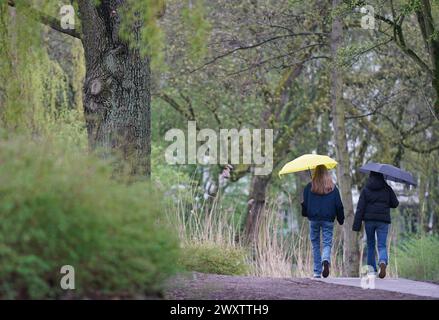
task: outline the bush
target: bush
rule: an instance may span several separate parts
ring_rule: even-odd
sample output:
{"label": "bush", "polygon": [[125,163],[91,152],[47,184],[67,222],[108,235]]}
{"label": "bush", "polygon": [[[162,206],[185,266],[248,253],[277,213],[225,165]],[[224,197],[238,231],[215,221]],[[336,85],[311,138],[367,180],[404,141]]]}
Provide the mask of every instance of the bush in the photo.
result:
{"label": "bush", "polygon": [[249,268],[246,262],[247,255],[243,249],[232,247],[225,247],[212,244],[203,243],[189,246],[184,248],[180,260],[180,264],[186,271],[195,271],[205,273],[228,275],[244,275],[248,273]]}
{"label": "bush", "polygon": [[398,267],[398,272],[399,276],[416,280],[432,280],[439,281],[439,237],[435,236],[423,236],[421,237],[415,237],[405,240],[400,247],[398,247],[396,254],[396,259]]}
{"label": "bush", "polygon": [[155,293],[164,279],[177,270],[175,262],[178,258],[178,241],[169,228],[160,221],[163,214],[160,195],[145,183],[125,185],[110,179],[109,166],[94,157],[47,142],[28,142],[23,138],[0,141],[0,298],[61,298],[67,293],[60,288],[60,268],[64,265],[72,265],[75,269],[75,284],[74,297],[125,297]]}

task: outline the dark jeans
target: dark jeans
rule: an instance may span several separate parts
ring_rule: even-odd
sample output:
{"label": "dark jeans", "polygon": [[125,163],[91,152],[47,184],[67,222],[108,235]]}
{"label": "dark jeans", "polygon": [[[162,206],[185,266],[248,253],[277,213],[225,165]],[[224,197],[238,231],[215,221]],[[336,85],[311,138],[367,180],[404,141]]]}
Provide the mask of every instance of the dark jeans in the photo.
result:
{"label": "dark jeans", "polygon": [[367,239],[367,264],[373,267],[376,273],[377,269],[375,255],[375,247],[376,243],[375,236],[376,235],[378,245],[378,249],[379,263],[385,262],[386,266],[388,262],[387,247],[387,239],[389,224],[384,222],[376,221],[365,221],[365,228]]}
{"label": "dark jeans", "polygon": [[[334,222],[320,221],[310,221],[310,237],[312,245],[313,250],[314,270],[314,275],[320,275],[322,272],[322,260],[330,262],[333,233]],[[320,245],[320,234],[322,231],[322,237],[323,249],[321,253]]]}

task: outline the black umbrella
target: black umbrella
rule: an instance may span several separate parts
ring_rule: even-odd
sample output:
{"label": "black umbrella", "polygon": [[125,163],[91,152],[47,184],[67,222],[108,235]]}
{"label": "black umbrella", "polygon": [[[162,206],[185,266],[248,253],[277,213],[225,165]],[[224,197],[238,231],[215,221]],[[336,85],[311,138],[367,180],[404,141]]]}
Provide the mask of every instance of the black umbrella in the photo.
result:
{"label": "black umbrella", "polygon": [[383,174],[383,175],[386,180],[390,180],[396,182],[404,183],[410,185],[416,186],[417,184],[411,173],[408,172],[394,166],[388,164],[372,163],[368,163],[360,168],[360,172],[367,173],[371,171],[376,172]]}

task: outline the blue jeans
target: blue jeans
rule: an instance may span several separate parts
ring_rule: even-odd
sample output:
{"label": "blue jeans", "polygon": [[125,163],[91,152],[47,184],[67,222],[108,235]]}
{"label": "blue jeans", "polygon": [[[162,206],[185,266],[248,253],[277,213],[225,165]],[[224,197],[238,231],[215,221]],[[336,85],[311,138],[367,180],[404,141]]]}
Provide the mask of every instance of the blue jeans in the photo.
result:
{"label": "blue jeans", "polygon": [[[322,261],[328,261],[330,264],[331,249],[332,245],[333,231],[334,222],[322,221],[310,221],[310,237],[312,245],[313,252],[314,268],[314,274],[319,276],[322,272]],[[323,250],[321,255],[320,242],[320,231],[322,231],[323,245]]]}
{"label": "blue jeans", "polygon": [[375,247],[376,243],[375,238],[375,233],[377,237],[378,249],[379,263],[383,262],[387,265],[388,261],[387,248],[387,239],[389,224],[384,222],[376,221],[365,221],[365,228],[367,239],[367,264],[373,267],[376,273],[377,269],[375,255]]}

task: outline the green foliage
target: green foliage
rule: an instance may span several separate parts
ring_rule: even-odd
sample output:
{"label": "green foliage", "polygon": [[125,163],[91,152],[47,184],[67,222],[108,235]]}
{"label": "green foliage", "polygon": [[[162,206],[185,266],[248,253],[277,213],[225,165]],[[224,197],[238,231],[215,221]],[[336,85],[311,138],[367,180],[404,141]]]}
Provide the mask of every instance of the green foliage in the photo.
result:
{"label": "green foliage", "polygon": [[164,157],[165,149],[158,146],[152,146],[151,163],[152,170],[151,179],[160,191],[164,193],[166,197],[166,204],[172,207],[176,204],[177,200],[191,201],[195,194],[193,189],[196,183],[189,175],[188,170],[180,166],[173,166],[167,164]]}
{"label": "green foliage", "polygon": [[[137,0],[127,0],[120,10],[121,20],[120,34],[122,38],[128,41],[131,47],[139,49],[142,54],[150,56],[154,65],[158,64],[163,58],[163,33],[159,27],[157,19],[164,13],[165,5],[165,0],[145,0],[141,1]],[[133,32],[133,28],[140,28],[140,38],[137,38],[136,33]]]}
{"label": "green foliage", "polygon": [[408,15],[422,9],[422,6],[421,1],[417,0],[408,0],[410,1],[405,1],[402,5],[402,12],[407,15]]}
{"label": "green foliage", "polygon": [[[0,117],[4,124],[13,127],[18,127],[25,123],[29,126],[29,114],[36,109],[33,105],[38,105],[41,92],[38,90],[32,90],[36,84],[34,80],[40,73],[38,69],[46,65],[34,62],[41,60],[42,51],[38,46],[40,39],[41,28],[32,21],[24,16],[24,14],[10,15],[7,0],[0,5],[0,15],[1,19],[0,30],[0,53],[2,57],[0,68],[0,92],[2,92],[1,101]],[[26,7],[21,0],[15,4],[17,12],[26,12]],[[31,63],[35,67],[33,75],[30,68]],[[28,103],[33,107],[28,108]]]}
{"label": "green foliage", "polygon": [[[35,19],[28,18],[35,13],[29,11],[31,7],[28,1],[15,1],[16,7],[10,10],[6,1],[0,5],[0,55],[6,59],[1,59],[0,66],[0,120],[3,126],[9,129],[42,134],[48,133],[56,123],[62,122],[62,118],[71,116],[64,113],[69,109],[81,110],[82,100],[81,90],[84,72],[84,61],[79,43],[70,38],[64,39],[61,45],[66,50],[71,49],[74,60],[69,63],[73,80],[69,83],[69,76],[58,62],[49,56],[47,41],[53,40],[45,27]],[[59,8],[53,1],[40,1],[34,5],[44,12],[53,12],[53,8]],[[70,89],[69,84],[72,86],[74,98],[69,101]],[[73,101],[77,103],[76,107],[72,106]],[[10,14],[13,9],[16,14]]]}
{"label": "green foliage", "polygon": [[396,253],[396,259],[398,267],[398,272],[399,276],[416,280],[439,280],[439,237],[435,236],[429,236],[425,235],[418,237],[413,237],[406,240],[403,243],[398,249]]}
{"label": "green foliage", "polygon": [[246,261],[247,257],[246,253],[243,249],[234,247],[224,247],[214,244],[202,243],[193,245],[183,248],[183,252],[179,261],[179,262],[183,268],[189,271],[194,271],[206,273],[229,275],[246,275],[249,271],[249,267]]}
{"label": "green foliage", "polygon": [[83,149],[62,147],[58,142],[30,141],[24,137],[0,141],[0,298],[58,298],[67,292],[60,289],[60,268],[64,265],[71,265],[75,268],[76,286],[74,293],[77,297],[116,296],[130,296],[151,293],[159,290],[161,281],[176,270],[175,262],[178,257],[178,242],[170,228],[161,221],[163,215],[161,195],[146,183],[138,183],[127,186],[110,179],[111,171],[108,165],[93,157],[84,155]]}
{"label": "green foliage", "polygon": [[182,15],[184,23],[185,28],[187,31],[188,41],[191,46],[189,54],[195,59],[199,59],[203,57],[207,52],[206,42],[209,34],[211,30],[211,25],[207,19],[205,19],[205,6],[204,1],[200,0],[187,0],[187,5],[182,11]]}

